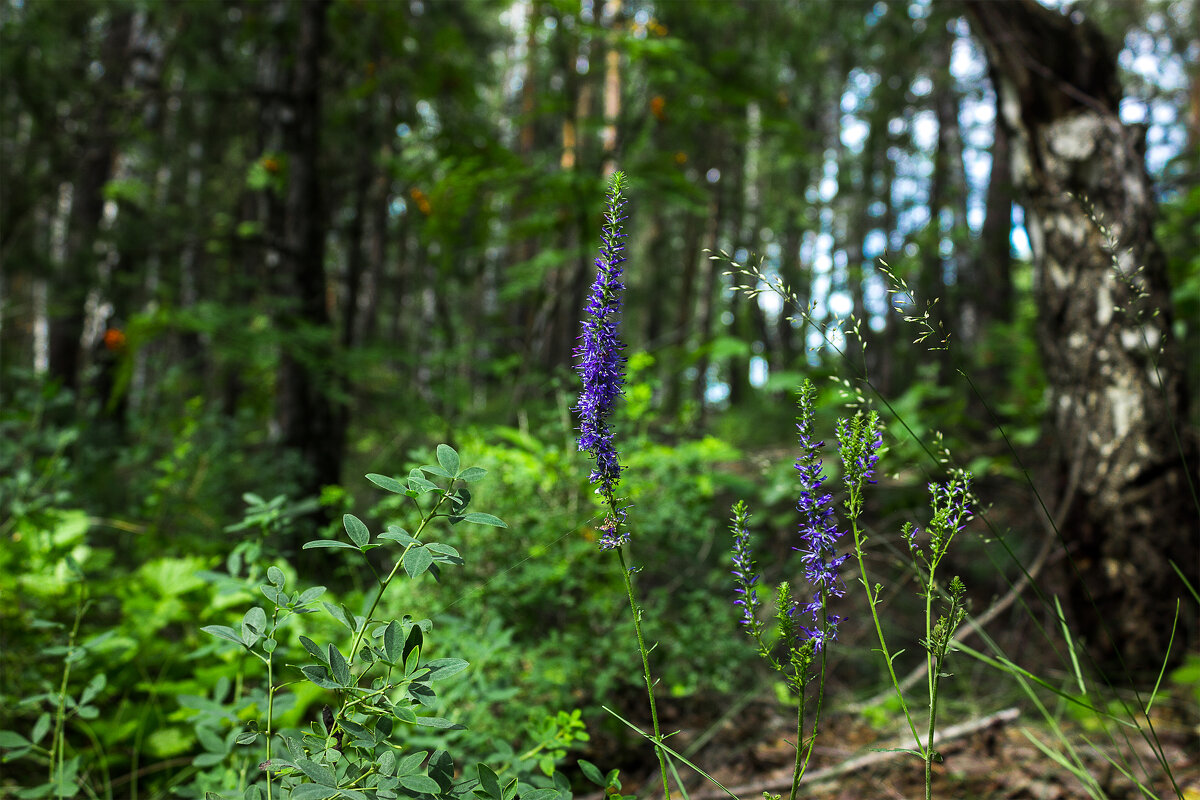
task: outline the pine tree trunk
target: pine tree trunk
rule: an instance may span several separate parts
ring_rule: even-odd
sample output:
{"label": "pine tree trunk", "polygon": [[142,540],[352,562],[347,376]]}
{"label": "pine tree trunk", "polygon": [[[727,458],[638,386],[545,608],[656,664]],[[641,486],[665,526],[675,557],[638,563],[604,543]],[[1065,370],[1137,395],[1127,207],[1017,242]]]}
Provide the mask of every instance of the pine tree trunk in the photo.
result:
{"label": "pine tree trunk", "polygon": [[1195,634],[1195,607],[1171,566],[1173,561],[1196,586],[1200,564],[1194,450],[1181,433],[1188,419],[1181,356],[1172,334],[1170,297],[1163,256],[1154,238],[1155,207],[1139,132],[1121,125],[1117,113],[1120,96],[1115,59],[1098,31],[1029,0],[1001,3],[967,0],[973,30],[985,43],[1012,142],[1013,180],[1025,207],[1035,264],[1040,346],[1049,385],[1054,467],[1068,502],[1066,517],[1056,521],[1077,571],[1067,590],[1076,632],[1098,647],[1091,652],[1110,666],[1116,650],[1130,669],[1152,669],[1166,653],[1177,599],[1183,597],[1186,635],[1173,644],[1177,655]]}

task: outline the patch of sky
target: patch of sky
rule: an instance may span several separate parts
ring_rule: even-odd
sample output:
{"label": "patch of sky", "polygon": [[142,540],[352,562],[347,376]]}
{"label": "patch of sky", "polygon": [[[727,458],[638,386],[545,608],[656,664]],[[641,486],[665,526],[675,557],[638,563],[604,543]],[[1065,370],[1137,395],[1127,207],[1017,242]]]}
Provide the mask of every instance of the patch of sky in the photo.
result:
{"label": "patch of sky", "polygon": [[765,385],[769,377],[769,366],[767,360],[761,356],[756,355],[751,357],[749,364],[749,382],[753,387],[758,388]]}
{"label": "patch of sky", "polygon": [[935,112],[931,109],[922,109],[914,114],[911,126],[912,139],[917,148],[924,152],[932,152],[937,140],[937,124]]}
{"label": "patch of sky", "polygon": [[829,296],[828,303],[829,310],[838,318],[843,318],[849,315],[853,309],[853,301],[851,297],[848,293],[842,291],[838,291],[833,293]]}
{"label": "patch of sky", "polygon": [[864,256],[870,259],[875,259],[884,256],[888,240],[886,232],[881,229],[873,229],[865,236],[863,247]]}
{"label": "patch of sky", "polygon": [[987,63],[975,42],[971,37],[968,25],[964,19],[960,18],[960,25],[955,28],[956,36],[951,49],[950,71],[952,76],[960,85],[976,85],[985,77],[987,69]]}
{"label": "patch of sky", "polygon": [[897,225],[899,231],[912,233],[928,224],[929,220],[929,209],[923,204],[916,204],[905,208],[898,214]]}
{"label": "patch of sky", "polygon": [[728,383],[720,379],[718,364],[710,364],[705,377],[705,398],[708,403],[716,405],[723,403],[727,400],[730,394],[730,387]]}
{"label": "patch of sky", "polygon": [[868,27],[872,27],[877,24],[882,17],[886,15],[888,8],[887,4],[881,0],[880,2],[876,2],[867,13],[864,20]]}
{"label": "patch of sky", "polygon": [[1032,254],[1031,245],[1025,222],[1025,212],[1022,206],[1014,203],[1012,217],[1012,225],[1010,239],[1013,254],[1019,259],[1028,260]]}
{"label": "patch of sky", "polygon": [[837,193],[838,186],[835,172],[835,176],[826,176],[821,179],[818,190],[817,197],[820,201],[828,203],[833,200]]}
{"label": "patch of sky", "polygon": [[850,114],[842,115],[840,138],[841,142],[851,153],[856,155],[862,153],[863,145],[869,133],[869,127],[866,122]]}
{"label": "patch of sky", "polygon": [[393,196],[389,202],[388,210],[391,217],[398,217],[404,215],[407,210],[407,203],[401,196]]}
{"label": "patch of sky", "polygon": [[910,91],[913,96],[917,98],[928,96],[932,91],[933,85],[931,78],[925,75],[921,75],[914,79],[910,87]]}

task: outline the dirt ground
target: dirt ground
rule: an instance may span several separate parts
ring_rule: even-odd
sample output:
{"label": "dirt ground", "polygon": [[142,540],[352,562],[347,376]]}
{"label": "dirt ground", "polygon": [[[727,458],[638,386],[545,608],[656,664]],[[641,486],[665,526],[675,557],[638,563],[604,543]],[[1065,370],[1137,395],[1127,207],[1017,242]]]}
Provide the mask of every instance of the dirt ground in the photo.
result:
{"label": "dirt ground", "polygon": [[[957,800],[1070,800],[1092,797],[1076,777],[1038,749],[1031,737],[1052,748],[1056,744],[1038,713],[1012,707],[948,725],[938,747],[945,760],[934,768],[933,797]],[[924,798],[924,767],[915,756],[881,750],[909,745],[898,738],[899,732],[881,733],[856,716],[843,713],[830,716],[821,733],[799,796],[823,800],[904,800]],[[765,793],[788,795],[792,773],[794,722],[763,702],[715,728],[710,724],[689,729],[686,719],[672,720],[674,747],[682,752],[700,736],[710,737],[691,759],[743,800],[759,799]],[[1154,722],[1165,760],[1170,764],[1177,787],[1166,778],[1152,749],[1132,730],[1128,742],[1120,741],[1127,758],[1115,758],[1116,747],[1103,733],[1066,729],[1081,762],[1099,784],[1105,798],[1120,800],[1148,797],[1200,800],[1200,719],[1187,720],[1164,714]],[[644,798],[661,796],[656,762],[651,757],[632,773],[624,772],[623,792]],[[691,800],[718,800],[728,796],[693,772],[687,782]],[[1105,755],[1120,765],[1131,763],[1150,794],[1144,794]],[[1083,741],[1085,737],[1103,748],[1099,751]]]}

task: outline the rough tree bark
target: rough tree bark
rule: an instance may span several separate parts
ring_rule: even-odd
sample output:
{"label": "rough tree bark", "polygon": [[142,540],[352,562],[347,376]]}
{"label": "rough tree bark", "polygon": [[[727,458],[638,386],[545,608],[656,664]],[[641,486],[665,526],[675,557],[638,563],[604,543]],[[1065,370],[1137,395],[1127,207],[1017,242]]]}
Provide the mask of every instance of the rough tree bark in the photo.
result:
{"label": "rough tree bark", "polygon": [[[1195,636],[1195,609],[1169,562],[1173,560],[1195,585],[1200,567],[1194,447],[1176,434],[1187,421],[1187,400],[1180,353],[1172,334],[1170,297],[1163,256],[1154,238],[1155,203],[1146,171],[1140,130],[1121,125],[1117,111],[1120,94],[1115,57],[1097,29],[1028,0],[1001,3],[965,0],[973,30],[983,42],[996,79],[1003,121],[1011,135],[1014,184],[1025,207],[1037,276],[1035,286],[1039,315],[1038,339],[1049,384],[1054,468],[1069,502],[1065,519],[1055,520],[1079,572],[1067,589],[1075,628],[1098,647],[1092,652],[1110,667],[1118,651],[1129,669],[1153,668],[1166,652],[1177,597],[1184,597],[1185,627]],[[1183,649],[1177,636],[1175,654]]]}

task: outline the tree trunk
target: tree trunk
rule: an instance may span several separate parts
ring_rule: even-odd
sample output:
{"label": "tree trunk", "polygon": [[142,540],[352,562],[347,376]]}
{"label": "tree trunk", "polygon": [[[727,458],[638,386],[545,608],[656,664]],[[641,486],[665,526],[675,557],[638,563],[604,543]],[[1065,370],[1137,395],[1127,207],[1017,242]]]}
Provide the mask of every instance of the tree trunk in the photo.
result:
{"label": "tree trunk", "polygon": [[1040,346],[1047,374],[1054,445],[1051,462],[1069,498],[1067,518],[1056,520],[1077,572],[1068,590],[1075,630],[1100,648],[1092,652],[1110,666],[1117,651],[1130,669],[1153,669],[1166,652],[1177,597],[1184,597],[1184,637],[1174,642],[1174,653],[1181,653],[1195,633],[1195,608],[1171,566],[1172,561],[1198,586],[1197,512],[1193,445],[1178,445],[1177,431],[1187,420],[1187,399],[1177,344],[1172,335],[1170,297],[1163,256],[1154,238],[1155,207],[1138,131],[1122,126],[1116,113],[1120,96],[1115,59],[1096,29],[1026,0],[1005,3],[965,0],[973,28],[985,44],[1012,139],[1013,180],[1024,201],[1035,260]]}
{"label": "tree trunk", "polygon": [[343,428],[337,402],[332,395],[334,362],[324,263],[326,230],[318,168],[320,113],[320,61],[323,50],[327,0],[316,0],[300,5],[300,26],[290,99],[292,114],[285,116],[284,141],[289,158],[288,190],[285,208],[283,271],[291,281],[292,305],[279,322],[288,337],[280,365],[278,407],[284,446],[299,453],[307,474],[302,477],[303,492],[315,496],[325,484],[338,483],[341,463]]}
{"label": "tree trunk", "polygon": [[86,319],[85,306],[88,292],[98,284],[95,248],[105,205],[104,188],[111,177],[116,150],[116,134],[114,130],[117,98],[128,65],[133,17],[131,12],[123,11],[114,14],[109,20],[100,55],[101,75],[93,87],[94,99],[84,146],[78,159],[79,170],[72,187],[66,258],[62,274],[56,277],[54,294],[51,300],[50,341],[50,375],[69,388],[78,387],[83,365],[83,336]]}

